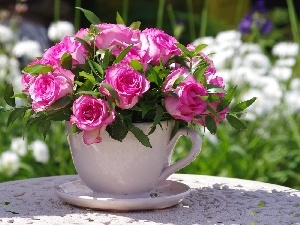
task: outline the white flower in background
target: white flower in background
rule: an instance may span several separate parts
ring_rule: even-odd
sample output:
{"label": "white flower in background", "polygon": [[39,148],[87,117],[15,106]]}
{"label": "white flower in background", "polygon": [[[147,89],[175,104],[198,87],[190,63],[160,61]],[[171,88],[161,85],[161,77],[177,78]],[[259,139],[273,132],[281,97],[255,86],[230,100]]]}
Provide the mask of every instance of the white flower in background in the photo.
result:
{"label": "white flower in background", "polygon": [[206,36],[208,37],[203,37],[199,38],[192,42],[193,45],[196,46],[200,44],[204,44],[209,45],[201,51],[204,52],[202,53],[209,54],[214,53],[216,49],[215,46],[215,39],[212,37],[210,37]]}
{"label": "white flower in background", "polygon": [[277,105],[278,107],[278,105],[280,101],[278,99],[270,100],[271,99],[268,95],[267,97],[264,92],[259,90],[260,89],[251,89],[246,93],[245,93],[242,100],[245,100],[253,97],[254,96],[257,98],[255,102],[253,104],[247,111],[246,116],[245,114],[245,119],[248,120],[252,121],[256,120],[257,117],[260,116],[264,115],[265,113],[272,112]]}
{"label": "white flower in background", "polygon": [[291,81],[290,85],[290,89],[293,90],[299,90],[300,92],[300,79],[299,78],[295,78]]}
{"label": "white flower in background", "polygon": [[42,163],[47,163],[49,160],[49,151],[48,147],[46,143],[40,140],[35,140],[37,141],[32,142],[29,148],[29,149],[33,151],[33,155],[36,161]]}
{"label": "white flower in background", "polygon": [[265,74],[270,69],[271,65],[269,58],[265,55],[261,53],[253,52],[255,53],[250,53],[245,56],[243,60],[242,65],[247,67],[255,69],[255,71],[261,74]]}
{"label": "white flower in background", "polygon": [[215,40],[214,37],[207,36],[205,37],[198,38],[192,42],[192,44],[197,46],[197,45],[201,44],[205,44],[210,45],[214,44]]}
{"label": "white flower in background", "polygon": [[20,165],[20,160],[18,154],[14,152],[10,151],[4,151],[0,156],[0,171],[5,173],[9,176],[11,176],[18,172]]}
{"label": "white flower in background", "polygon": [[1,25],[0,23],[0,43],[6,43],[12,41],[14,36],[13,33],[13,31],[8,27],[4,25]]}
{"label": "white flower in background", "polygon": [[252,86],[255,86],[256,83],[259,82],[258,77],[256,72],[255,74],[253,68],[251,68],[243,66],[239,65],[241,66],[237,66],[235,70],[230,71],[230,81],[235,83],[238,85],[242,85],[247,83],[251,83]]}
{"label": "white flower in background", "polygon": [[283,57],[281,58],[288,57],[297,57],[299,53],[299,44],[291,42],[282,42],[275,44],[272,49],[272,53],[274,56]]}
{"label": "white flower in background", "polygon": [[280,81],[286,81],[290,78],[291,78],[293,72],[291,68],[289,67],[283,67],[275,66],[275,68],[274,66],[270,72],[270,76],[272,76],[279,80]]}
{"label": "white flower in background", "polygon": [[67,21],[59,21],[52,23],[49,27],[48,32],[48,36],[50,40],[56,42],[62,40],[63,37],[65,36],[69,36],[74,35],[75,31],[73,24]]}
{"label": "white flower in background", "polygon": [[21,86],[24,86],[20,83],[21,79],[20,78],[22,74],[21,73],[19,62],[16,58],[8,58],[7,55],[1,54],[0,55],[0,81],[6,81],[13,84],[14,88],[16,88],[16,91],[21,91],[23,87]]}
{"label": "white flower in background", "polygon": [[7,55],[5,54],[0,54],[0,81],[4,80],[6,78],[7,74],[7,68],[9,59]]}
{"label": "white flower in background", "polygon": [[280,100],[283,95],[283,92],[278,80],[273,77],[265,76],[261,77],[260,77],[259,83],[262,91],[264,93],[266,101],[274,101],[275,104],[277,100],[278,104]]}
{"label": "white flower in background", "polygon": [[22,156],[26,155],[27,151],[27,141],[24,139],[20,137],[16,138],[13,138],[11,141],[10,151],[11,149],[11,151],[16,153],[21,156]]}
{"label": "white flower in background", "polygon": [[287,108],[291,110],[291,112],[296,113],[294,112],[299,112],[300,108],[300,100],[299,102],[300,91],[298,90],[289,90],[285,95],[285,103]]}
{"label": "white flower in background", "polygon": [[239,31],[233,30],[229,30],[227,31],[223,31],[218,33],[216,37],[216,41],[217,43],[230,42],[237,41],[241,40],[241,33]]}
{"label": "white flower in background", "polygon": [[262,53],[262,49],[261,49],[260,45],[253,43],[243,43],[239,49],[240,54],[244,55],[244,54],[248,53],[252,53],[254,52],[258,53]]}
{"label": "white flower in background", "polygon": [[300,103],[299,99],[300,93],[300,80],[299,78],[295,78],[291,81],[290,85],[290,89],[286,92],[285,97],[285,103],[287,106],[292,112],[296,112],[300,110]]}
{"label": "white flower in background", "polygon": [[281,58],[277,60],[276,59],[275,66],[293,67],[296,63],[296,59],[294,58]]}
{"label": "white flower in background", "polygon": [[12,50],[13,55],[14,55],[19,58],[21,57],[25,57],[30,60],[32,60],[39,56],[43,55],[42,54],[41,48],[38,42],[37,41],[29,40],[23,40],[16,43]]}
{"label": "white flower in background", "polygon": [[215,68],[218,70],[224,69],[231,68],[232,64],[232,60],[235,55],[235,50],[233,49],[219,50],[219,49],[215,51],[215,54],[214,54],[210,57],[213,61]]}

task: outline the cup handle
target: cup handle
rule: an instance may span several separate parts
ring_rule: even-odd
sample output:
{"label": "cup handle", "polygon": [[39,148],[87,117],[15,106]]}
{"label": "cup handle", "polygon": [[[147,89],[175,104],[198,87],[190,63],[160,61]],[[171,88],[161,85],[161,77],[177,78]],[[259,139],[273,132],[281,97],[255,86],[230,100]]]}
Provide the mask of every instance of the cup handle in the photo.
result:
{"label": "cup handle", "polygon": [[172,138],[167,147],[167,151],[171,151],[175,146],[176,141],[177,141],[180,136],[185,135],[191,140],[192,144],[192,146],[188,154],[183,158],[173,164],[168,166],[163,170],[161,175],[158,180],[158,183],[165,180],[172,174],[183,168],[189,164],[197,157],[201,150],[202,144],[201,138],[197,132],[190,128],[180,128],[175,136]]}

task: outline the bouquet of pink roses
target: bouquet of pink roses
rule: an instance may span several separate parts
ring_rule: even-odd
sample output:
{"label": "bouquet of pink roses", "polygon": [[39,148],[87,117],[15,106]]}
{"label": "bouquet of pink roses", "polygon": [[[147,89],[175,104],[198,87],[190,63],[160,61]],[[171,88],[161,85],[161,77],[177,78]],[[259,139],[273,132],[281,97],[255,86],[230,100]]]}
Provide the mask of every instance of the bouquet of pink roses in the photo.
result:
{"label": "bouquet of pink roses", "polygon": [[[229,107],[234,97],[236,87],[231,88],[228,92],[224,90],[225,86],[222,77],[217,75],[212,61],[202,51],[207,45],[192,46],[180,44],[176,39],[163,31],[155,28],[139,29],[140,23],[136,22],[127,27],[118,15],[116,24],[101,23],[97,17],[90,11],[81,9],[92,23],[91,28],[81,29],[73,36],[66,36],[61,41],[45,51],[42,56],[29,64],[23,71],[22,82],[24,86],[23,92],[19,94],[14,94],[12,87],[8,86],[5,95],[6,102],[13,107],[8,120],[8,125],[20,117],[27,119],[27,126],[34,124],[41,125],[45,135],[52,121],[70,121],[74,126],[74,132],[82,131],[84,144],[101,143],[101,134],[105,128],[112,138],[121,141],[130,131],[146,146],[151,146],[147,137],[162,120],[175,120],[175,130],[181,126],[198,125],[206,127],[211,133],[215,133],[219,123],[226,119],[234,127],[238,129],[246,128],[244,124],[240,119],[238,115],[255,101],[255,98],[240,103],[233,107]],[[147,135],[133,125],[138,122],[153,122],[153,128]],[[15,107],[15,97],[28,99],[27,105],[20,107]]]}

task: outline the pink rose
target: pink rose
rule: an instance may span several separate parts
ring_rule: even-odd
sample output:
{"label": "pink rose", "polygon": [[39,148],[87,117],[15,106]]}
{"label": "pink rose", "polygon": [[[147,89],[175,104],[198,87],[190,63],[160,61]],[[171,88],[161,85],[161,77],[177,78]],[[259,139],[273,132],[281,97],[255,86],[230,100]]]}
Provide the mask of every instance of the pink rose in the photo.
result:
{"label": "pink rose", "polygon": [[109,111],[109,107],[107,102],[101,99],[97,99],[91,96],[87,95],[83,95],[74,101],[72,109],[73,110],[73,114],[70,119],[71,124],[76,124],[79,129],[83,130],[83,139],[84,143],[88,145],[90,144],[97,143],[101,142],[101,138],[100,136],[101,132],[105,130],[106,126],[110,124],[114,121],[115,117],[115,111]]}
{"label": "pink rose", "polygon": [[88,35],[89,31],[89,28],[81,28],[81,30],[80,28],[74,36],[82,39],[86,39],[84,38]]}
{"label": "pink rose", "polygon": [[172,56],[181,54],[181,51],[176,45],[178,42],[175,38],[167,34],[163,31],[155,28],[150,28],[152,29],[146,29],[141,32],[140,37],[140,47],[139,45],[140,51],[139,50],[140,58],[141,56],[143,62],[147,63],[151,63],[154,65],[159,65],[161,61],[164,65]]}
{"label": "pink rose", "polygon": [[103,23],[95,26],[100,29],[100,33],[96,35],[95,40],[95,44],[97,48],[102,49],[107,49],[110,47],[115,46],[117,47],[113,48],[112,53],[116,55],[116,54],[120,53],[123,49],[132,44],[137,44],[138,38],[140,31],[138,30],[133,30],[121,24],[109,24]]}
{"label": "pink rose", "polygon": [[62,76],[66,78],[67,82],[69,82],[72,86],[75,78],[75,75],[69,70],[63,68],[59,66],[56,67],[54,67],[53,70],[52,74],[55,76]]}
{"label": "pink rose", "polygon": [[[28,93],[29,88],[34,82],[37,76],[29,75],[31,74],[24,73],[22,76],[22,77],[21,81],[24,87],[22,91],[26,93]],[[38,65],[42,64],[43,65],[53,66],[55,64],[48,61],[49,60],[41,59],[36,59],[34,60],[27,65],[29,66]]]}
{"label": "pink rose", "polygon": [[72,93],[73,85],[72,81],[67,78],[63,75],[56,75],[49,73],[47,74],[42,74],[36,77],[35,81],[30,86],[28,91],[30,96],[32,100],[32,107],[35,112],[37,112],[45,110],[55,102],[59,99],[67,95]]}
{"label": "pink rose", "polygon": [[73,66],[79,64],[84,64],[87,56],[87,52],[83,45],[80,42],[76,41],[74,37],[65,36],[60,42],[45,51],[43,55],[43,59],[48,60],[55,63],[55,64],[60,63],[61,58],[64,53],[68,53],[71,54],[72,58],[72,62]]}
{"label": "pink rose", "polygon": [[22,91],[22,92],[27,93],[28,93],[30,86],[34,83],[36,76],[33,76],[29,74],[23,74],[21,80],[22,83],[24,87]]}
{"label": "pink rose", "polygon": [[[145,76],[141,74],[132,68],[123,64],[117,64],[108,68],[106,72],[106,79],[102,82],[108,84],[112,86],[113,88],[118,94],[120,101],[116,103],[120,108],[124,109],[128,109],[132,107],[137,103],[139,98],[150,88],[150,83]],[[108,91],[100,84],[100,92],[106,95],[110,95]]]}
{"label": "pink rose", "polygon": [[209,77],[214,75],[216,73],[216,69],[215,69],[213,61],[206,55],[202,52],[200,52],[200,54],[203,58],[203,59],[207,61],[208,64],[209,62],[209,66],[206,69],[204,73],[207,78],[209,79]]}
{"label": "pink rose", "polygon": [[[170,94],[165,97],[165,105],[166,109],[170,115],[176,119],[180,119],[186,121],[186,122],[197,121],[197,117],[198,117],[206,110],[207,102],[200,97],[204,97],[209,96],[204,86],[196,81],[192,74],[185,69],[181,68],[176,70],[167,76],[163,91],[167,94],[171,92],[174,94]],[[174,83],[180,76],[184,77],[183,81],[175,88],[172,87]],[[173,95],[176,93],[177,97]]]}
{"label": "pink rose", "polygon": [[[225,87],[225,85],[223,81],[223,78],[216,75],[210,75],[209,77],[208,75],[207,82],[209,84],[211,84],[224,89]],[[216,95],[220,97],[226,96],[225,95],[225,93],[223,92],[215,92]]]}
{"label": "pink rose", "polygon": [[180,67],[177,69],[176,69],[166,77],[165,82],[163,85],[163,91],[166,92],[176,92],[181,89],[177,88],[174,89],[173,86],[177,79],[178,79],[181,77],[183,78],[179,86],[181,86],[186,83],[188,82],[192,82],[194,83],[196,82],[194,77],[192,75],[186,68]]}

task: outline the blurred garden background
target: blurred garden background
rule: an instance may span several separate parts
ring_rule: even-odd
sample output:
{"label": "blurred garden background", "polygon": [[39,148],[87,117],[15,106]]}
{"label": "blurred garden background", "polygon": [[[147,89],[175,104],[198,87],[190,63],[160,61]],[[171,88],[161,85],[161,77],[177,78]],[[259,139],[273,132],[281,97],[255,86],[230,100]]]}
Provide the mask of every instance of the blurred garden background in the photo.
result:
{"label": "blurred garden background", "polygon": [[[22,68],[65,35],[72,35],[79,27],[88,27],[89,23],[80,10],[76,10],[75,5],[93,11],[103,22],[114,23],[117,11],[128,25],[135,21],[141,21],[141,29],[148,27],[157,27],[174,36],[184,43],[200,43],[209,44],[204,53],[210,53],[218,74],[225,78],[228,90],[233,83],[238,85],[238,89],[245,99],[256,96],[257,100],[244,117],[249,129],[242,131],[236,131],[225,123],[220,126],[216,135],[212,135],[208,132],[203,132],[203,146],[200,154],[195,161],[179,172],[186,173],[232,177],[262,181],[286,186],[300,190],[300,58],[299,54],[300,36],[299,16],[300,12],[300,1],[296,0],[152,0],[116,0],[112,1],[104,0],[85,1],[75,0],[28,0],[22,1],[0,0],[0,162],[0,182],[37,177],[76,173],[65,136],[65,128],[63,123],[52,124],[45,140],[39,130],[31,128],[24,134],[25,123],[21,120],[8,127],[7,122],[10,108],[4,102],[4,89],[11,82],[16,91],[21,91],[21,72]],[[174,161],[186,154],[188,143],[185,139],[181,139],[174,156]],[[235,101],[243,100],[238,97]]]}

